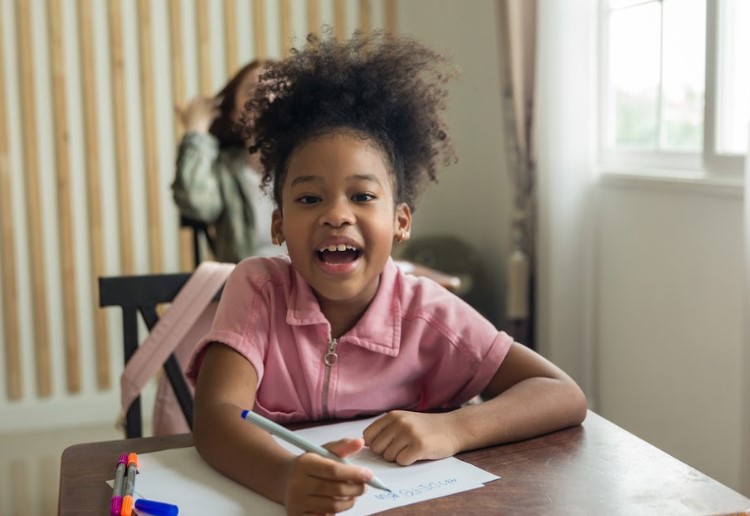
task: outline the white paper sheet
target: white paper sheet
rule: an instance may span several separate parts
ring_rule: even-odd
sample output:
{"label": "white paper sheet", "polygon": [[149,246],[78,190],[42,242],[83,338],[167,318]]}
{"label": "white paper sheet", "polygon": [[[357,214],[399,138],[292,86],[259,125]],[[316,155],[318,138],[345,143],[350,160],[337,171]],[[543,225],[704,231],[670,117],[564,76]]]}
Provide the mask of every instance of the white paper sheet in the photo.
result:
{"label": "white paper sheet", "polygon": [[[171,503],[178,506],[180,516],[212,514],[232,515],[285,515],[283,507],[230,480],[205,463],[193,447],[139,455],[139,472],[136,483],[137,497]],[[385,461],[366,448],[347,459],[354,464],[368,468],[393,490],[393,494],[370,487],[358,500],[353,508],[343,513],[351,516],[364,515],[476,488],[500,477],[454,458],[421,462],[405,468]],[[323,444],[345,437],[361,436],[364,429],[373,419],[317,427],[297,431],[312,442]],[[298,454],[299,450],[277,439],[281,445]]]}

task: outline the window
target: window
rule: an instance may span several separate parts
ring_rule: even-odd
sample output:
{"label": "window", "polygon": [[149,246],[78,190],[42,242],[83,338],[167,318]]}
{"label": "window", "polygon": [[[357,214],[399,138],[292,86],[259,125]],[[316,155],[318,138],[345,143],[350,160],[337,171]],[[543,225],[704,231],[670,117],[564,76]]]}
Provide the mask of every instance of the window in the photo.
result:
{"label": "window", "polygon": [[602,48],[600,73],[601,137],[600,146],[603,165],[665,170],[670,169],[715,176],[742,173],[742,159],[748,150],[748,126],[750,122],[750,67],[747,63],[746,49],[750,47],[750,39],[747,28],[750,24],[750,3],[746,0],[602,0]]}

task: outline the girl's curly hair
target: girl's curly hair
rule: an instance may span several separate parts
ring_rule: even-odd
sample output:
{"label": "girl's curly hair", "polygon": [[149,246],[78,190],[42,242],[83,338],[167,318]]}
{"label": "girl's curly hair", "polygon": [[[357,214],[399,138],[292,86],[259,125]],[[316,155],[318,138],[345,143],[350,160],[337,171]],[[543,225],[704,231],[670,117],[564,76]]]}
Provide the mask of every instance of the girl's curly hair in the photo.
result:
{"label": "girl's curly hair", "polygon": [[242,67],[215,96],[214,99],[219,102],[218,110],[219,114],[210,126],[209,133],[216,137],[219,143],[220,148],[238,147],[242,148],[245,144],[242,131],[242,127],[238,127],[238,123],[234,118],[234,114],[237,96],[245,93],[239,91],[239,88],[247,75],[257,70],[267,64],[262,60],[256,59]]}
{"label": "girl's curly hair", "polygon": [[446,83],[456,74],[447,59],[412,39],[376,31],[368,34],[356,32],[348,42],[338,43],[328,29],[323,38],[310,34],[303,49],[294,49],[289,57],[280,62],[270,64],[261,76],[255,96],[246,107],[245,134],[254,141],[249,152],[260,152],[265,184],[272,183],[275,203],[281,207],[281,194],[290,158],[296,149],[311,138],[334,131],[347,130],[373,141],[387,156],[393,176],[396,202],[406,202],[413,211],[422,184],[427,180],[436,181],[439,157],[445,166],[456,160],[443,115],[447,94]]}

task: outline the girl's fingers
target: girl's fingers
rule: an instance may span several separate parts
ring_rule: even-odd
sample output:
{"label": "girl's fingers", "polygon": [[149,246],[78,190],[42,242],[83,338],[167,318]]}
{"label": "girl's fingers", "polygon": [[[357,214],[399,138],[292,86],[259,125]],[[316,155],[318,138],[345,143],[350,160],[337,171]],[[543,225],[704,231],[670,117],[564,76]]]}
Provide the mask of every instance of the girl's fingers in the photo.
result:
{"label": "girl's fingers", "polygon": [[416,451],[414,447],[407,446],[398,453],[395,458],[395,462],[402,466],[407,466],[412,464],[421,458]]}
{"label": "girl's fingers", "polygon": [[369,432],[365,433],[365,442],[374,453],[381,455],[389,448],[397,437],[397,435],[390,424],[386,424]]}
{"label": "girl's fingers", "polygon": [[359,438],[355,439],[343,439],[325,444],[323,447],[341,458],[354,454],[363,448],[365,443],[364,439]]}
{"label": "girl's fingers", "polygon": [[372,447],[371,443],[391,422],[390,418],[386,415],[380,418],[379,418],[372,423],[363,431],[363,435],[366,445]]}
{"label": "girl's fingers", "polygon": [[327,479],[313,477],[311,484],[311,492],[319,496],[330,497],[339,497],[350,498],[359,496],[365,492],[365,484],[361,482],[338,482]]}
{"label": "girl's fingers", "polygon": [[393,439],[387,447],[382,453],[384,459],[389,462],[395,462],[399,454],[409,446],[409,442],[408,439]]}
{"label": "girl's fingers", "polygon": [[303,455],[298,459],[305,468],[307,475],[324,480],[338,482],[345,482],[364,483],[368,481],[372,478],[372,472],[368,469],[347,464],[342,464],[315,454],[309,453]]}

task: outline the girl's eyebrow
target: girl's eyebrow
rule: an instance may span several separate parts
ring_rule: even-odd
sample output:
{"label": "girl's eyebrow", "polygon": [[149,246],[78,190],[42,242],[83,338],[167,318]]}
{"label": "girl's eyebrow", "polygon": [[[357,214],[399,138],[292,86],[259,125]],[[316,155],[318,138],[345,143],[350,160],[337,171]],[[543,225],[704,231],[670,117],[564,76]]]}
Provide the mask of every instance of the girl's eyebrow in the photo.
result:
{"label": "girl's eyebrow", "polygon": [[[322,176],[314,175],[306,175],[302,176],[299,176],[293,179],[290,184],[290,188],[298,185],[313,182],[319,182],[323,180]],[[376,175],[372,174],[353,174],[345,178],[348,181],[369,181],[380,185],[380,182]]]}
{"label": "girl's eyebrow", "polygon": [[302,184],[315,181],[320,180],[320,176],[307,175],[305,176],[299,176],[293,179],[290,184],[290,187],[293,187],[299,184]]}

